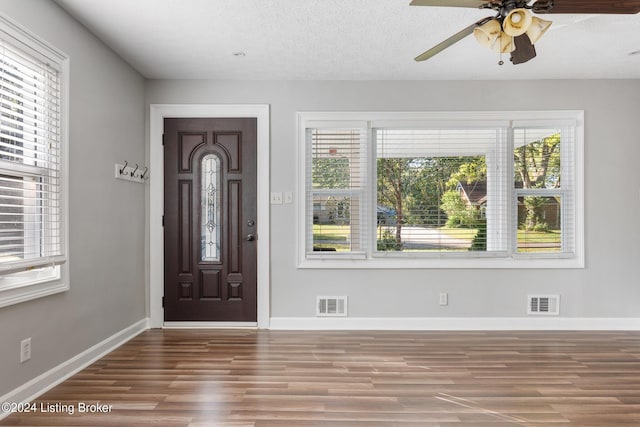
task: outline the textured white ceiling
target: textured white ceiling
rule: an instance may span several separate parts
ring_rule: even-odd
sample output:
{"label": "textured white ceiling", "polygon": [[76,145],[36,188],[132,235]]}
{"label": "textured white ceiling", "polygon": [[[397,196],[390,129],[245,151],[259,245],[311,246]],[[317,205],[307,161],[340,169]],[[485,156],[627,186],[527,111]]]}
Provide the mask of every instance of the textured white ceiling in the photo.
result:
{"label": "textured white ceiling", "polygon": [[[470,36],[429,60],[417,64],[414,57],[482,17],[492,15],[491,11],[471,9],[409,6],[409,0],[55,0],[148,79],[337,80],[456,80],[618,78],[640,78],[640,54],[629,54],[640,49],[640,15],[545,15],[555,23],[536,45],[538,57],[527,63],[513,66],[508,60],[509,55],[503,55],[504,65],[498,66],[499,55],[483,48]],[[234,52],[244,52],[245,56],[234,56]]]}

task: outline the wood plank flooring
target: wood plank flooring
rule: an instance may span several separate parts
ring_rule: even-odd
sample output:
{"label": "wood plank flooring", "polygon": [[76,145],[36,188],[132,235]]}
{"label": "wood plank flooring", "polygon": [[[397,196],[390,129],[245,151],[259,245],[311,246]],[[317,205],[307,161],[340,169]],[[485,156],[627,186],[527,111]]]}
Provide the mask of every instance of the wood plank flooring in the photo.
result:
{"label": "wood plank flooring", "polygon": [[[624,426],[640,426],[640,332],[366,332],[358,331],[306,332],[231,330],[148,330],[39,398],[37,412],[14,414],[0,422],[1,426],[134,426],[159,425],[164,427],[363,426]],[[112,405],[107,413],[78,413],[79,403],[92,404]],[[72,415],[63,405],[75,409]],[[53,409],[42,413],[40,407]]]}

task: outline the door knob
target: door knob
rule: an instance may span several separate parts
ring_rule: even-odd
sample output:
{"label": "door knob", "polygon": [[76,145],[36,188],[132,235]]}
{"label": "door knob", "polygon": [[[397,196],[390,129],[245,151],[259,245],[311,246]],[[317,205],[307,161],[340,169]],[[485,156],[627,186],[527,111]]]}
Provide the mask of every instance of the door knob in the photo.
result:
{"label": "door knob", "polygon": [[251,234],[249,234],[246,236],[246,240],[249,241],[254,241],[255,239],[255,235]]}

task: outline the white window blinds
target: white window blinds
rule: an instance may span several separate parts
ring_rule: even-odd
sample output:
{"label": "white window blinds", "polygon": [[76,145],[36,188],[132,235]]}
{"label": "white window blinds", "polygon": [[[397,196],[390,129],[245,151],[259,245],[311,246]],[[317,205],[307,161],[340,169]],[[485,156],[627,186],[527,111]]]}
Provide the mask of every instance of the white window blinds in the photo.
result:
{"label": "white window blinds", "polygon": [[18,43],[10,43],[11,39],[0,41],[0,272],[17,271],[56,264],[64,261],[61,222],[62,211],[61,194],[61,129],[60,72],[38,53]]}
{"label": "white window blinds", "polygon": [[514,148],[513,147],[514,170],[513,185],[515,196],[514,200],[515,206],[514,211],[516,227],[515,248],[516,253],[537,256],[554,253],[568,255],[573,255],[575,251],[575,188],[576,184],[574,156],[575,144],[575,126],[564,126],[554,127],[517,125],[513,130]]}
{"label": "white window blinds", "polygon": [[374,139],[376,148],[377,202],[377,255],[390,255],[401,252],[414,254],[447,253],[474,255],[507,251],[508,219],[506,205],[509,195],[505,184],[506,168],[499,164],[506,140],[506,128],[495,127],[479,128],[454,128],[374,129]]}
{"label": "white window blinds", "polygon": [[408,113],[299,113],[299,133],[302,143],[299,184],[306,191],[300,205],[299,264],[300,268],[513,268],[580,268],[584,266],[583,169],[583,113],[578,111],[556,112],[513,112]]}
{"label": "white window blinds", "polygon": [[364,143],[365,136],[362,129],[307,129],[307,142],[310,155],[308,159],[307,217],[306,222],[312,227],[307,227],[307,253],[333,252],[337,254],[346,252],[352,253],[361,251],[363,246],[363,235],[362,231],[363,221],[364,185],[366,166]]}

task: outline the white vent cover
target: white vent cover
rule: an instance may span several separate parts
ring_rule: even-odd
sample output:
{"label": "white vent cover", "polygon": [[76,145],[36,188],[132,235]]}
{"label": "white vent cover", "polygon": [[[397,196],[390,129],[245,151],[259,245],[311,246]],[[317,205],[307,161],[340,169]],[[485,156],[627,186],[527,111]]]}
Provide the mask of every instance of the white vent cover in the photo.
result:
{"label": "white vent cover", "polygon": [[537,315],[559,315],[560,299],[560,295],[528,295],[528,314]]}
{"label": "white vent cover", "polygon": [[317,299],[316,311],[316,315],[321,317],[340,316],[347,316],[347,296],[318,296]]}

